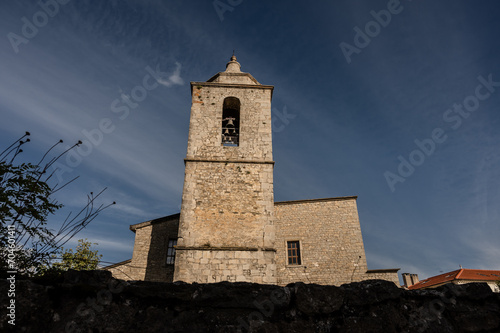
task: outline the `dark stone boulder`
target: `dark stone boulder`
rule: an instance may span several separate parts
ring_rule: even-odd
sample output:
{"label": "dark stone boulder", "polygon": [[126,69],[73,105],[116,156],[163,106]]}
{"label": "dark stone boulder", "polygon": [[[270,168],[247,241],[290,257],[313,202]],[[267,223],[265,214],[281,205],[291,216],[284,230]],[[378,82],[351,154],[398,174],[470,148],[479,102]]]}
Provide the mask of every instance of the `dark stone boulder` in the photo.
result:
{"label": "dark stone boulder", "polygon": [[[0,332],[249,332],[364,332],[500,332],[500,295],[493,293],[486,284],[446,285],[435,289],[412,291],[404,290],[387,281],[373,280],[335,286],[295,283],[285,287],[245,283],[188,284],[184,283],[128,282],[114,279],[105,271],[76,272],[70,271],[60,278],[40,280],[20,279],[16,281],[15,309],[15,327],[7,322],[9,318],[4,316],[0,321]],[[9,282],[3,278],[0,282],[0,304],[9,304],[11,298],[8,296]]]}
{"label": "dark stone boulder", "polygon": [[342,306],[344,301],[344,291],[340,287],[332,286],[324,286],[313,284],[296,283],[287,286],[294,292],[295,298],[295,304],[298,310],[307,315],[316,314],[329,314],[339,310]]}

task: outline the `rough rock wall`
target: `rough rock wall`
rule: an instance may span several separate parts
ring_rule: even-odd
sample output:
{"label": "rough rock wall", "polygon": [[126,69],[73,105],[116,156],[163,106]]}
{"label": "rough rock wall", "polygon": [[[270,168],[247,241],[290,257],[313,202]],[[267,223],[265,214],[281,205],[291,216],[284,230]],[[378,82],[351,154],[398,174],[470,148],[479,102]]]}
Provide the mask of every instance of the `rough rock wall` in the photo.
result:
{"label": "rough rock wall", "polygon": [[[343,285],[339,287],[299,283],[291,284],[285,287],[245,283],[190,284],[180,283],[139,282],[131,283],[113,279],[108,271],[79,272],[71,271],[59,280],[50,282],[22,280],[16,280],[15,313],[15,326],[8,324],[9,318],[2,313],[0,331],[31,332],[271,332],[487,332],[500,332],[500,294],[494,294],[486,284],[448,285],[432,290],[409,291],[398,288],[390,281],[372,280]],[[0,299],[1,305],[8,304],[7,294],[8,282],[2,278]]]}

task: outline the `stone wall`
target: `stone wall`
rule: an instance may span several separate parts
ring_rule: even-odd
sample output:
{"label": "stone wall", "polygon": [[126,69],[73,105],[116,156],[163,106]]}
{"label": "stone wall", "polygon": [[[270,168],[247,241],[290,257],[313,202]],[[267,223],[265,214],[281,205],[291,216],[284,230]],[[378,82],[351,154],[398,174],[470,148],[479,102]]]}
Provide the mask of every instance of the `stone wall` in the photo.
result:
{"label": "stone wall", "polygon": [[[281,202],[275,203],[276,247],[276,260],[278,284],[285,285],[289,283],[301,281],[311,283],[337,285],[366,279],[367,266],[356,203],[356,197],[338,198]],[[288,265],[287,256],[287,241],[299,241],[301,250],[301,265]]]}
{"label": "stone wall", "polygon": [[136,233],[132,260],[106,267],[105,269],[111,271],[115,277],[127,280],[135,280],[154,281],[171,282],[173,279],[174,269],[174,265],[167,265],[166,260],[168,243],[169,239],[177,239],[178,235],[179,219],[179,214],[176,214],[137,224],[129,227]]}
{"label": "stone wall", "polygon": [[273,247],[274,235],[271,220],[273,211],[272,174],[273,165],[263,164],[197,162],[186,164],[185,189],[184,187],[181,224],[179,246],[243,247]]}
{"label": "stone wall", "polygon": [[[397,287],[392,282],[373,280],[343,285],[339,287],[297,283],[285,287],[244,283],[188,284],[180,283],[136,282],[128,283],[112,279],[109,273],[101,271],[87,272],[69,271],[62,279],[42,281],[16,279],[15,326],[9,324],[10,316],[2,315],[0,322],[0,332],[127,332],[131,333],[158,332],[285,332],[290,333],[319,332],[385,333],[392,332],[470,332],[495,333],[500,332],[500,294],[494,294],[486,284],[448,285],[431,290],[408,291]],[[0,304],[9,304],[8,292],[0,292]],[[9,288],[9,282],[3,276],[0,280],[0,290],[4,291]]]}
{"label": "stone wall", "polygon": [[132,259],[130,259],[102,268],[107,271],[111,272],[114,278],[124,280],[138,280],[138,275],[137,277],[136,273],[131,264]]}
{"label": "stone wall", "polygon": [[199,283],[209,283],[225,281],[234,282],[249,282],[267,284],[276,284],[274,257],[276,253],[272,250],[267,251],[259,249],[246,250],[238,249],[227,249],[223,250],[208,247],[202,250],[182,251],[177,252],[176,262],[183,263],[179,266],[176,276],[179,281],[187,281]]}
{"label": "stone wall", "polygon": [[384,269],[372,270],[368,270],[363,278],[365,280],[371,280],[376,279],[390,281],[397,285],[398,287],[400,284],[398,274],[399,268],[395,268],[397,269]]}

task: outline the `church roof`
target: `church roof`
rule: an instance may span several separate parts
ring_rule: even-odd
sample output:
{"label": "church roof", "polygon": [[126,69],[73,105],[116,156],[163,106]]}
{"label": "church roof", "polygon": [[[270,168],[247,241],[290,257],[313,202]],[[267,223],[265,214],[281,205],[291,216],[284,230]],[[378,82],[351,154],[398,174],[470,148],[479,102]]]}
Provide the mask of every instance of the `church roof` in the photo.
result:
{"label": "church roof", "polygon": [[430,287],[436,287],[443,284],[458,280],[475,281],[479,282],[494,281],[500,281],[500,270],[489,270],[467,269],[460,269],[455,271],[454,271],[435,276],[419,282],[415,284],[408,287],[410,290],[427,288]]}
{"label": "church roof", "polygon": [[[253,85],[257,85],[262,86],[251,74],[247,73],[241,71],[241,66],[239,62],[237,62],[236,56],[233,54],[229,61],[226,65],[226,69],[224,72],[220,72],[216,74],[205,82],[221,83],[238,84]],[[198,84],[198,82],[195,83]]]}
{"label": "church roof", "polygon": [[273,204],[278,205],[294,204],[305,203],[320,202],[331,201],[352,200],[352,199],[356,200],[358,196],[346,196],[344,197],[333,197],[329,198],[309,199],[298,200],[286,201],[276,202]]}
{"label": "church roof", "polygon": [[131,263],[132,259],[128,259],[120,262],[105,266],[103,268],[109,269],[121,266],[127,264]]}
{"label": "church roof", "polygon": [[178,220],[180,216],[180,213],[176,213],[168,216],[166,216],[152,220],[130,225],[129,229],[135,232],[137,228],[138,229],[141,228],[155,224]]}

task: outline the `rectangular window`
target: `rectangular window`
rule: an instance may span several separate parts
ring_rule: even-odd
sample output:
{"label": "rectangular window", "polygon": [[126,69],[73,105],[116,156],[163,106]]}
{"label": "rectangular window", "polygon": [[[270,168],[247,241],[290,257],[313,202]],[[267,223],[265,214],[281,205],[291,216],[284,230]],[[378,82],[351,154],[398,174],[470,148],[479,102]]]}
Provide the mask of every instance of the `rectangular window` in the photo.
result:
{"label": "rectangular window", "polygon": [[177,239],[169,239],[168,243],[167,252],[166,264],[169,265],[173,265],[175,261],[175,247],[177,244]]}
{"label": "rectangular window", "polygon": [[288,263],[290,265],[301,265],[300,250],[300,245],[299,241],[288,241],[287,243]]}

